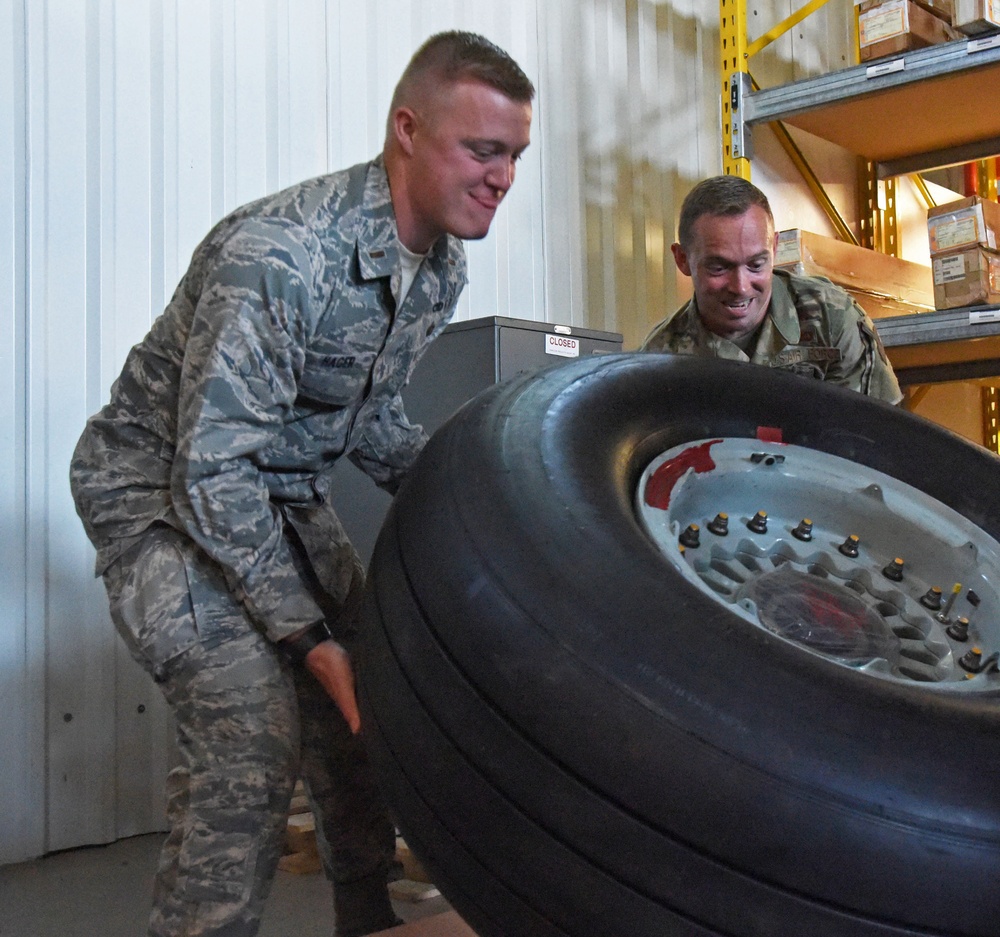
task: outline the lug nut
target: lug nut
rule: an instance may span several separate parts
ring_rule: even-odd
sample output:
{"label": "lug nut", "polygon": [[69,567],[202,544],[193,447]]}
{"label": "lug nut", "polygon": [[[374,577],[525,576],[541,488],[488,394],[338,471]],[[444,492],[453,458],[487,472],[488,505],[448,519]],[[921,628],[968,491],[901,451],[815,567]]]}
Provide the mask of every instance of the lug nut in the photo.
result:
{"label": "lug nut", "polygon": [[813,524],[810,518],[803,518],[799,523],[792,531],[792,535],[801,541],[811,541]]}
{"label": "lug nut", "polygon": [[902,581],[903,577],[904,561],[901,557],[897,557],[889,564],[883,568],[882,573],[885,577],[893,581],[898,582]]}
{"label": "lug nut", "polygon": [[946,628],[947,635],[956,641],[961,642],[967,641],[969,637],[969,619],[963,616],[959,618],[953,623]]}
{"label": "lug nut", "polygon": [[728,533],[728,514],[724,513],[718,513],[713,520],[707,524],[707,529],[713,534],[720,536],[726,536]]}
{"label": "lug nut", "polygon": [[682,546],[692,548],[697,548],[700,544],[700,530],[698,525],[692,523],[680,534],[679,541]]}
{"label": "lug nut", "polygon": [[951,593],[945,603],[943,609],[934,617],[943,624],[948,624],[950,620],[950,614],[956,600],[962,589],[961,583],[955,583]]}
{"label": "lug nut", "polygon": [[919,599],[920,603],[930,610],[935,611],[940,610],[942,603],[942,590],[937,586],[933,586]]}
{"label": "lug nut", "polygon": [[765,511],[758,511],[747,523],[747,528],[755,533],[763,534],[767,532],[767,515]]}
{"label": "lug nut", "polygon": [[859,551],[858,549],[859,539],[857,535],[851,534],[839,547],[839,552],[848,557],[857,559]]}
{"label": "lug nut", "polygon": [[971,673],[978,673],[982,667],[982,652],[980,647],[973,647],[960,658],[959,663],[965,670]]}

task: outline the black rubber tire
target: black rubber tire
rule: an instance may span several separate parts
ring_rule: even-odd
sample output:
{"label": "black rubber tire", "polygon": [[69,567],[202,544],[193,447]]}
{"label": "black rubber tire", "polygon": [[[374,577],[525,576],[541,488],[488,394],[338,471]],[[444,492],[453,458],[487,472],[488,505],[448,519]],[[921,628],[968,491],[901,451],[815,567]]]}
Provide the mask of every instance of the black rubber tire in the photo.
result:
{"label": "black rubber tire", "polygon": [[607,356],[574,362],[493,387],[466,406],[432,438],[386,519],[371,564],[364,614],[361,701],[367,743],[404,836],[448,899],[482,937],[668,937],[674,935],[856,937],[915,934],[996,936],[1000,893],[1000,711],[998,700],[879,679],[844,668],[751,625],[682,580],[639,527],[632,502],[640,474],[654,456],[681,442],[719,436],[754,437],[761,426],[779,428],[785,441],[855,460],[924,490],[1000,540],[1000,459],[907,412],[819,382],[746,365],[649,354]]}

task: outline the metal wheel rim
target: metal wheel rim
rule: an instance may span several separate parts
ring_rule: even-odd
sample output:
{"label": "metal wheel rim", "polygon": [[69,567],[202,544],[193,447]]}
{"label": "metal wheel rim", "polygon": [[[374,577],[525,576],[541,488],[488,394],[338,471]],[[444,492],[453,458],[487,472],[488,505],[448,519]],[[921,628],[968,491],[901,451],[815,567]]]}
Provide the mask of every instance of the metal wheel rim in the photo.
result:
{"label": "metal wheel rim", "polygon": [[739,438],[716,438],[684,443],[657,456],[643,472],[635,495],[640,523],[681,577],[745,620],[813,654],[875,677],[936,689],[993,694],[1000,692],[998,615],[1000,598],[991,583],[1000,581],[1000,544],[940,501],[899,480],[855,462],[804,447]]}

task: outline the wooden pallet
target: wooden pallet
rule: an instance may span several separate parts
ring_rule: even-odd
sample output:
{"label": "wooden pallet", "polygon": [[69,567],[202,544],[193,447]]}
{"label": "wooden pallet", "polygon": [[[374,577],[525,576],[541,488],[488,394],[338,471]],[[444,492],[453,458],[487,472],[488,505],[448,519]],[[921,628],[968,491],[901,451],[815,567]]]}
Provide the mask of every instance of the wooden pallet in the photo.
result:
{"label": "wooden pallet", "polygon": [[371,935],[371,937],[417,937],[477,937],[474,932],[453,910],[440,914],[431,915],[416,921]]}
{"label": "wooden pallet", "polygon": [[313,874],[319,872],[322,867],[315,838],[315,819],[300,781],[294,791],[286,827],[285,853],[279,861],[278,866],[280,870],[297,874]]}
{"label": "wooden pallet", "polygon": [[[279,861],[279,869],[294,874],[314,874],[320,872],[322,868],[316,841],[315,819],[300,781],[293,795],[287,822],[285,852]],[[392,898],[403,901],[417,902],[436,897],[440,894],[419,862],[401,837],[396,838],[396,857],[403,867],[404,879],[390,884],[390,894]]]}

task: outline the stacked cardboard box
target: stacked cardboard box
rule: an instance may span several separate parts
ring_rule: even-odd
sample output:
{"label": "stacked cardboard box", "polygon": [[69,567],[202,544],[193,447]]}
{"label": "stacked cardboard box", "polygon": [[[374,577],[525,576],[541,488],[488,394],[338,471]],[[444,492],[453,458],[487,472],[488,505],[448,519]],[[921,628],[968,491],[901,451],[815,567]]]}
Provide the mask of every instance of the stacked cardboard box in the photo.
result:
{"label": "stacked cardboard box", "polygon": [[872,318],[912,314],[933,309],[934,295],[930,268],[835,239],[799,229],[789,229],[779,232],[775,266],[800,275],[817,275],[826,277],[846,290]]}
{"label": "stacked cardboard box", "polygon": [[977,196],[971,196],[930,209],[928,213],[928,231],[933,274],[935,307],[940,310],[975,305],[1000,303],[1000,204]]}
{"label": "stacked cardboard box", "polygon": [[959,38],[961,34],[951,25],[954,0],[863,0],[859,4],[859,32],[860,60],[864,62]]}
{"label": "stacked cardboard box", "polygon": [[952,25],[963,33],[969,35],[977,35],[997,31],[1000,27],[1000,0],[953,0]]}

